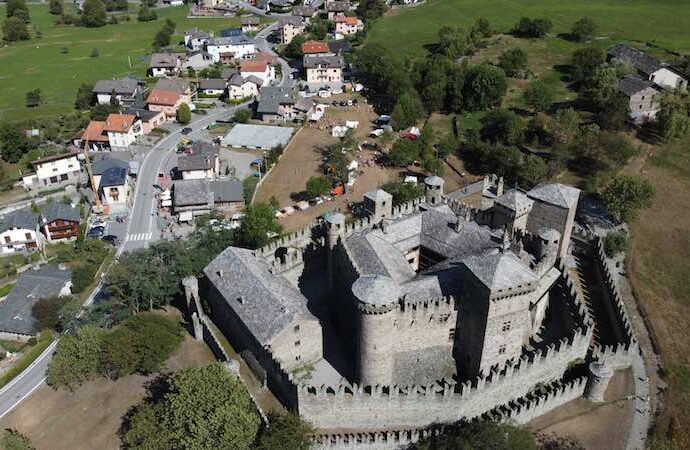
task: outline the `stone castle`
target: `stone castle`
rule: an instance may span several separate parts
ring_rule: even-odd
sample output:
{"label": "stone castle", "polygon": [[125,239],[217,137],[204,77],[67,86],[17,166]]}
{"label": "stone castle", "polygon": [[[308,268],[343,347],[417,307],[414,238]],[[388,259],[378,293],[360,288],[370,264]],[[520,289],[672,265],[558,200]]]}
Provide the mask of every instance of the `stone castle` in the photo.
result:
{"label": "stone castle", "polygon": [[425,197],[394,207],[392,196],[381,189],[365,194],[363,203],[369,216],[349,224],[340,212],[258,250],[229,247],[206,267],[202,296],[213,320],[261,380],[289,408],[294,409],[317,428],[316,445],[329,448],[349,447],[390,448],[408,444],[429,432],[429,427],[482,416],[525,422],[583,394],[600,401],[614,370],[627,367],[637,347],[624,311],[613,292],[609,318],[623,330],[616,345],[603,345],[590,307],[577,291],[569,267],[571,238],[580,190],[561,184],[542,184],[526,192],[518,189],[504,190],[502,178],[490,177],[454,193],[443,194],[443,178],[432,176],[425,180]]}

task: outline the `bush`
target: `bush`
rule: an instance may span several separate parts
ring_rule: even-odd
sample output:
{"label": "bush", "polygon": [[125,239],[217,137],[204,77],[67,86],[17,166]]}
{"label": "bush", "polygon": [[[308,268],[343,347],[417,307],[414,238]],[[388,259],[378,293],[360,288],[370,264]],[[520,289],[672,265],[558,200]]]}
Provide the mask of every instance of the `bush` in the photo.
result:
{"label": "bush", "polygon": [[146,22],[153,21],[157,19],[157,15],[155,11],[156,10],[151,10],[148,6],[144,5],[142,5],[139,10],[137,20],[141,22]]}
{"label": "bush", "polygon": [[619,231],[614,231],[607,234],[604,239],[604,246],[605,254],[610,258],[617,256],[619,253],[627,251],[629,244],[629,239],[627,234],[623,232]]}
{"label": "bush", "polygon": [[237,123],[246,123],[251,119],[252,115],[252,111],[248,109],[241,109],[237,110],[233,116],[233,121]]}
{"label": "bush", "polygon": [[63,386],[71,389],[95,377],[99,373],[101,349],[105,331],[89,325],[80,328],[74,335],[68,334],[62,337],[58,343],[55,354],[49,364],[46,379],[48,385],[56,387]]}
{"label": "bush", "polygon": [[574,23],[571,32],[571,36],[575,41],[580,42],[585,42],[590,40],[594,38],[597,30],[597,25],[591,18],[587,17],[583,17]]}
{"label": "bush", "polygon": [[526,51],[517,47],[509,48],[503,51],[499,57],[498,66],[502,68],[508,77],[523,77],[526,75],[528,59]]}
{"label": "bush", "polygon": [[311,448],[311,435],[314,430],[310,423],[303,421],[298,414],[292,412],[288,412],[283,414],[271,414],[268,419],[270,426],[263,431],[259,437],[257,443],[254,448],[257,450],[272,450],[276,449],[291,450],[302,450]]}
{"label": "bush", "polygon": [[424,188],[422,184],[406,183],[397,181],[395,182],[391,182],[384,184],[381,188],[388,193],[392,195],[394,207],[395,206],[402,204],[421,197],[424,195]]}
{"label": "bush", "polygon": [[512,30],[513,34],[523,37],[543,37],[551,30],[552,24],[550,20],[546,19],[533,19],[526,17],[522,17]]}
{"label": "bush", "polygon": [[633,220],[641,209],[650,206],[655,195],[655,187],[646,179],[641,177],[629,176],[620,176],[613,179],[606,187],[602,195],[602,197],[610,212],[619,219],[625,221]]}
{"label": "bush", "polygon": [[186,124],[190,123],[191,119],[191,111],[187,103],[182,103],[179,107],[177,111],[176,118],[178,123],[182,124]]}
{"label": "bush", "polygon": [[94,280],[95,275],[98,269],[96,265],[87,263],[74,269],[72,273],[72,289],[73,293],[78,294],[84,292],[86,288],[92,284]]}
{"label": "bush", "polygon": [[306,191],[310,198],[326,195],[330,192],[331,187],[331,183],[326,177],[320,176],[313,176],[308,179],[306,186]]}
{"label": "bush", "polygon": [[45,329],[53,329],[59,331],[59,327],[61,316],[61,310],[73,299],[69,296],[58,297],[56,296],[38,300],[32,307],[32,314],[36,322],[35,327],[37,331]]}
{"label": "bush", "polygon": [[35,450],[35,447],[31,443],[31,442],[28,438],[17,431],[13,429],[8,428],[3,431],[2,438],[0,442],[2,444],[1,447],[6,450]]}
{"label": "bush", "polygon": [[549,108],[553,100],[553,90],[551,86],[540,80],[535,80],[530,83],[523,93],[523,99],[527,105],[537,112],[544,111]]}

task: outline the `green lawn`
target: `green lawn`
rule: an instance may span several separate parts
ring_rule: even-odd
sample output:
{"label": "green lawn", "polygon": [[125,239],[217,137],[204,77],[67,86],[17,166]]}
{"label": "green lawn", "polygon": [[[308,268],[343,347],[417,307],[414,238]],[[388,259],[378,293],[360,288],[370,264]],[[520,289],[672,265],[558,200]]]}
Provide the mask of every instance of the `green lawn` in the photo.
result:
{"label": "green lawn", "polygon": [[[215,31],[239,24],[237,18],[186,19],[187,7],[157,9],[159,20],[142,24],[136,21],[136,6],[129,4],[133,21],[92,29],[80,27],[54,25],[55,17],[50,15],[47,5],[29,5],[32,24],[43,33],[42,38],[36,38],[32,32],[32,40],[13,44],[5,48],[0,48],[0,119],[17,120],[36,117],[49,117],[72,110],[76,91],[81,83],[118,77],[131,73],[144,76],[148,63],[146,57],[150,52],[154,36],[161,28],[165,19],[170,17],[177,25],[176,34],[173,38],[173,42],[181,41],[184,30],[194,27]],[[25,103],[26,92],[39,87],[43,93],[44,103],[37,108],[26,108]],[[98,48],[100,56],[94,59],[90,56],[94,48]],[[5,17],[4,6],[0,10],[0,17]],[[68,48],[68,53],[62,54],[62,48]]]}
{"label": "green lawn", "polygon": [[368,36],[367,41],[381,43],[399,55],[422,56],[425,52],[424,45],[436,43],[438,29],[445,25],[458,25],[469,29],[476,18],[482,16],[488,19],[493,29],[504,32],[509,30],[522,16],[548,18],[554,23],[553,35],[568,32],[573,22],[584,16],[592,17],[599,25],[599,37],[605,41],[628,40],[654,43],[663,48],[690,53],[690,3],[686,0],[464,0],[429,0],[428,4],[394,13],[375,24]]}

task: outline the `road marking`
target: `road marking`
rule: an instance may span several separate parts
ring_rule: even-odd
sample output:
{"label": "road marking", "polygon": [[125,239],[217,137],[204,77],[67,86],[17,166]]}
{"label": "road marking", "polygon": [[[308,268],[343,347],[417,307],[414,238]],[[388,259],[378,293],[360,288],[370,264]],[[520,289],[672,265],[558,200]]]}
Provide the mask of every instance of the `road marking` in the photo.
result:
{"label": "road marking", "polygon": [[20,398],[7,409],[3,412],[0,415],[0,419],[1,419],[10,412],[26,398],[29,396],[46,381],[46,377],[43,377],[39,382],[28,391],[25,395]]}
{"label": "road marking", "polygon": [[47,356],[52,354],[57,344],[58,340],[54,340],[31,364],[0,390],[0,395],[4,394],[8,389],[19,381]]}
{"label": "road marking", "polygon": [[139,233],[127,235],[125,242],[140,241],[149,241],[152,237],[152,232],[147,232],[149,233]]}

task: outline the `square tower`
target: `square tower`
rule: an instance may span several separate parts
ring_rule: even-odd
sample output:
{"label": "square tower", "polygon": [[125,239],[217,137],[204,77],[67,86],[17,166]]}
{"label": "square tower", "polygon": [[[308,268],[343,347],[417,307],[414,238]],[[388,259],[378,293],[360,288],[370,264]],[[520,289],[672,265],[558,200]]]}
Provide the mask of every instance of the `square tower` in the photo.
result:
{"label": "square tower", "polygon": [[379,188],[374,191],[369,192],[364,194],[364,206],[368,213],[371,215],[373,223],[378,223],[383,219],[392,217],[392,211],[393,201],[392,195]]}

